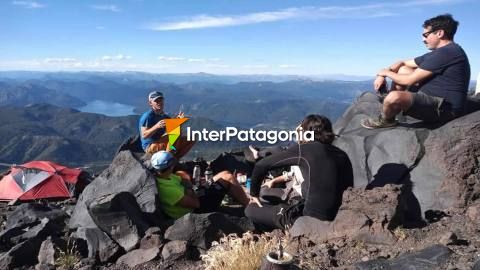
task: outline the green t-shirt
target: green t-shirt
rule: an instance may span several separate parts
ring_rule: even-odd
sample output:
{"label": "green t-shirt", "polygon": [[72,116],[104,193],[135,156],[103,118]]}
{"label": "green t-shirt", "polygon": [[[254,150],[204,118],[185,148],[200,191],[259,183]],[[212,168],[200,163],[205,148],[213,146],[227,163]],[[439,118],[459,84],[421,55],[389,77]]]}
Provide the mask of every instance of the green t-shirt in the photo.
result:
{"label": "green t-shirt", "polygon": [[181,177],[171,173],[168,179],[160,178],[157,177],[157,185],[159,198],[161,206],[164,212],[169,216],[175,219],[182,217],[184,215],[193,211],[193,209],[175,205],[184,197],[185,189],[181,182]]}

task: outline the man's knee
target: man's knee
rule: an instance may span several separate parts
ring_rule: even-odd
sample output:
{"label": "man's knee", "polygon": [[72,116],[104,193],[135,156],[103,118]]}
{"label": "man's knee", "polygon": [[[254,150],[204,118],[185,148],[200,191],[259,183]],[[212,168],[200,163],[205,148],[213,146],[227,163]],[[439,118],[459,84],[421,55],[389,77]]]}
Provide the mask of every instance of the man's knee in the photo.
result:
{"label": "man's knee", "polygon": [[220,180],[220,179],[230,182],[234,181],[233,180],[233,175],[228,171],[222,171],[218,173],[214,176],[214,181]]}
{"label": "man's knee", "polygon": [[384,100],[384,105],[387,106],[393,106],[398,107],[402,109],[405,109],[411,106],[412,101],[411,100],[411,95],[409,92],[399,91],[391,91]]}
{"label": "man's knee", "polygon": [[[410,74],[414,72],[414,69],[407,66],[401,66],[397,72],[397,74],[401,74],[403,75]],[[407,85],[401,85],[397,83],[393,82],[392,85],[392,89],[395,90],[399,91],[403,91],[407,90],[409,86]]]}
{"label": "man's knee", "polygon": [[218,183],[223,186],[226,191],[229,192],[232,187],[235,183],[233,179],[233,176],[230,172],[226,171],[222,171],[214,176],[213,178],[214,182]]}
{"label": "man's knee", "polygon": [[157,152],[165,150],[167,145],[165,143],[159,142],[154,142],[150,144],[145,151],[146,153],[153,154]]}
{"label": "man's knee", "polygon": [[414,72],[414,69],[407,66],[401,66],[398,71],[397,73],[400,74],[410,74]]}

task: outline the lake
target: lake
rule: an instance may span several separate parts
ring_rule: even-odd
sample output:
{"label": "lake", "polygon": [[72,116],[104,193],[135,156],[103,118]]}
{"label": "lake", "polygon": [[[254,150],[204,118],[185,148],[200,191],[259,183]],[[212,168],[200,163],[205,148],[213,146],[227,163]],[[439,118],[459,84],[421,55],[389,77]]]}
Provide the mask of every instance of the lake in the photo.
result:
{"label": "lake", "polygon": [[109,116],[118,116],[135,115],[134,111],[135,107],[129,105],[118,103],[100,100],[95,100],[88,103],[84,106],[77,109],[83,112],[87,112],[101,114]]}

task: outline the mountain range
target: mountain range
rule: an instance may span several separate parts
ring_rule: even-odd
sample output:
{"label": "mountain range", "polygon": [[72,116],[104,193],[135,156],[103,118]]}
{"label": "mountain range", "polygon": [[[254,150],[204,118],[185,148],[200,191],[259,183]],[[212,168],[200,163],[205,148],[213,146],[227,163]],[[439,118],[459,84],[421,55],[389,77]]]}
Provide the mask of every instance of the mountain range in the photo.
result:
{"label": "mountain range", "polygon": [[[174,116],[181,108],[192,120],[188,123],[193,127],[200,128],[220,129],[229,126],[267,130],[274,129],[292,130],[305,115],[312,113],[324,114],[334,121],[339,118],[357,95],[371,87],[371,81],[336,81],[328,80],[320,81],[298,76],[222,76],[206,74],[153,74],[133,72],[116,73],[104,72],[52,73],[30,72],[0,72],[0,162],[9,163],[20,163],[35,159],[47,159],[75,166],[80,166],[93,163],[108,163],[119,145],[127,138],[137,133],[137,123],[139,115],[148,109],[146,97],[153,89],[162,91],[166,99],[166,112]],[[134,115],[115,117],[82,112],[78,109],[97,101],[101,101],[132,106]],[[211,158],[223,151],[247,144],[236,141],[227,143],[197,143],[190,157],[199,156]],[[269,79],[272,81],[253,81],[260,79]]]}

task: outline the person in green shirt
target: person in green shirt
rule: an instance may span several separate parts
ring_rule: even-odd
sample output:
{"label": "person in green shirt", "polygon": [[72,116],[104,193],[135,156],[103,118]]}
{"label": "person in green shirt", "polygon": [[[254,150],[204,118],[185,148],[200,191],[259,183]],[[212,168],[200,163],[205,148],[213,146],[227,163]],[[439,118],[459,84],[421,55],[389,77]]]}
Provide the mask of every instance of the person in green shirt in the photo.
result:
{"label": "person in green shirt", "polygon": [[197,193],[194,192],[188,175],[182,174],[183,178],[173,172],[176,162],[176,160],[171,153],[164,151],[160,151],[151,156],[151,164],[154,169],[161,207],[165,214],[175,219],[179,218],[186,214],[191,212],[202,213],[215,212],[221,204],[224,197],[227,193],[244,206],[248,205],[249,201],[249,197],[232,174],[227,171],[223,171],[217,174],[213,177],[213,183],[207,187],[201,187]]}

